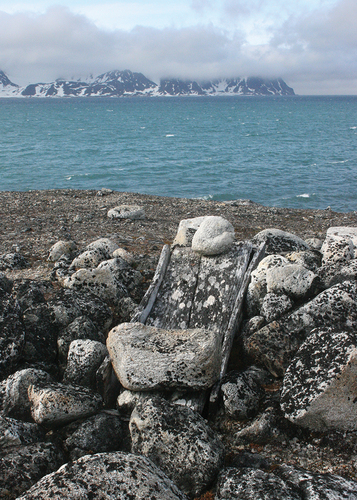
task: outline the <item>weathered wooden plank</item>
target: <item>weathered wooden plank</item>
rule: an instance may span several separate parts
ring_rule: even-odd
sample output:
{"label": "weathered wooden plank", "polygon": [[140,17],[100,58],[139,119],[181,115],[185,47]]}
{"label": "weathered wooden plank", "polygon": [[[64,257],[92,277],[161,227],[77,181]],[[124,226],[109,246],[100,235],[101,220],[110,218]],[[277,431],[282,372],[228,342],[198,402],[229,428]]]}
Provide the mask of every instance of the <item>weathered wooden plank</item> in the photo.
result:
{"label": "weathered wooden plank", "polygon": [[228,326],[235,303],[237,295],[240,289],[249,261],[252,250],[252,245],[247,242],[243,243],[236,243],[229,252],[217,256],[209,257],[202,257],[197,281],[197,285],[192,307],[189,325],[190,328],[201,327],[203,326],[216,331],[223,337]]}
{"label": "weathered wooden plank", "polygon": [[172,250],[170,262],[167,268],[165,277],[159,290],[150,314],[146,321],[146,324],[162,328],[179,328],[184,329],[188,328],[190,313],[197,281],[200,257],[189,248],[176,247]]}
{"label": "weathered wooden plank", "polygon": [[157,296],[160,287],[165,276],[168,265],[170,258],[170,246],[166,244],[163,248],[159,259],[153,279],[147,291],[141,301],[139,305],[136,313],[131,320],[131,322],[138,322],[145,323],[150,313]]}

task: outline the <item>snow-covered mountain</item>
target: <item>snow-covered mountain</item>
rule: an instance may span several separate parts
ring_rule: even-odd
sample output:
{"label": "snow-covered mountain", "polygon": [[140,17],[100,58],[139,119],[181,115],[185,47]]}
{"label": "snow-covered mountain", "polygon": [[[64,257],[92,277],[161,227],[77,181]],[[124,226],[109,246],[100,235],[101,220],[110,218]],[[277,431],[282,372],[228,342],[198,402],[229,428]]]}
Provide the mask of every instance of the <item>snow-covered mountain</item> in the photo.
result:
{"label": "snow-covered mountain", "polygon": [[256,77],[214,80],[203,82],[174,79],[162,79],[159,85],[145,77],[142,73],[132,72],[128,70],[122,71],[114,70],[83,81],[59,79],[50,83],[39,83],[31,84],[25,87],[21,87],[11,82],[4,72],[0,71],[0,97],[98,97],[102,96],[111,97],[134,96],[176,96],[199,95],[294,95],[294,90],[288,86],[281,78],[275,79],[265,79]]}

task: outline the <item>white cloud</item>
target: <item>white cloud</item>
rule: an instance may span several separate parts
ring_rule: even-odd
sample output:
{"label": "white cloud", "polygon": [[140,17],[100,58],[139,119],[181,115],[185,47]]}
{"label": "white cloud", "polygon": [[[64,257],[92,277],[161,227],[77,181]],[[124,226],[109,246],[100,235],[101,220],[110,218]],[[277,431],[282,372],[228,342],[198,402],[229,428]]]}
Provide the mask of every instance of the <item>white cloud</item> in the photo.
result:
{"label": "white cloud", "polygon": [[[142,72],[148,77],[155,80],[165,76],[201,79],[223,76],[240,76],[257,75],[273,77],[281,76],[300,93],[357,93],[357,32],[354,27],[354,21],[357,17],[357,3],[353,0],[340,0],[331,6],[331,0],[321,0],[319,9],[297,15],[291,13],[285,21],[277,26],[267,17],[267,25],[259,27],[270,35],[266,37],[255,35],[253,18],[249,12],[243,16],[244,20],[226,30],[212,23],[180,27],[175,26],[160,28],[138,26],[130,30],[117,29],[111,30],[100,28],[85,15],[76,14],[63,7],[53,7],[40,14],[22,13],[7,14],[0,11],[0,66],[14,82],[22,84],[39,81],[50,81],[56,78],[84,77],[91,73],[97,74],[114,69],[129,69]],[[208,13],[213,7],[211,1],[193,0],[193,7]],[[242,9],[249,3],[228,0],[219,7],[229,6]],[[267,8],[267,1],[253,0],[251,5]]]}

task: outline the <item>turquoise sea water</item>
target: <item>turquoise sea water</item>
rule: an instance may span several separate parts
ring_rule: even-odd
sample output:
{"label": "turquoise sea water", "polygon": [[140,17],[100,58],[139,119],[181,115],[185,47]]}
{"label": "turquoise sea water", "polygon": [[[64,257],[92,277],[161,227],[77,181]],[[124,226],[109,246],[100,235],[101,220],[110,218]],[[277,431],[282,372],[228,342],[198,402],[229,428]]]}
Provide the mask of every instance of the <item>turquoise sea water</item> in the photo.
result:
{"label": "turquoise sea water", "polygon": [[340,212],[357,210],[357,96],[325,97],[226,97],[151,98],[118,98],[0,99],[1,134],[0,151],[0,190],[19,190],[63,188],[84,189],[99,189],[103,187],[117,190],[178,197],[201,198],[212,198],[217,200],[248,199],[267,205],[301,208],[331,208]]}

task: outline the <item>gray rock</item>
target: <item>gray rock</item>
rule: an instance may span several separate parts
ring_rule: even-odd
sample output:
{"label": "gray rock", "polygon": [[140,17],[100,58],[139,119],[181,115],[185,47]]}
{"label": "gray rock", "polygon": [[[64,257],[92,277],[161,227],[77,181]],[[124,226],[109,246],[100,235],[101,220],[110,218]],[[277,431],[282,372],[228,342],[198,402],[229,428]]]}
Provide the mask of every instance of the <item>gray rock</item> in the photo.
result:
{"label": "gray rock", "polygon": [[123,387],[132,390],[149,390],[172,387],[190,388],[197,390],[209,388],[218,380],[221,362],[221,344],[217,335],[210,331],[203,329],[181,330],[166,330],[144,325],[140,323],[124,323],[112,329],[109,333],[107,341],[107,346],[114,369]]}
{"label": "gray rock", "polygon": [[271,292],[277,294],[285,294],[295,300],[305,299],[314,295],[319,291],[319,278],[315,273],[298,264],[289,264],[285,266],[267,269],[266,277],[267,285],[267,292]]}
{"label": "gray rock", "polygon": [[0,288],[1,288],[6,292],[10,294],[11,294],[13,283],[5,274],[1,273],[0,274]]}
{"label": "gray rock", "polygon": [[105,302],[109,304],[115,304],[123,297],[127,295],[127,291],[112,273],[109,268],[97,268],[93,269],[80,269],[71,276],[64,279],[63,284],[64,287],[70,289],[80,291],[84,290],[98,297]]}
{"label": "gray rock", "polygon": [[282,377],[294,354],[313,329],[319,327],[327,327],[338,324],[353,327],[357,327],[357,282],[346,281],[342,284],[338,284],[326,290],[288,316],[268,324],[244,340],[244,346],[248,354],[258,363],[262,363],[275,376]]}
{"label": "gray rock", "polygon": [[278,254],[288,252],[310,250],[309,245],[303,240],[299,237],[291,233],[287,232],[277,229],[269,228],[271,229],[266,229],[258,233],[252,240],[254,244],[259,245],[264,242],[266,243],[266,254]]}
{"label": "gray rock", "polygon": [[36,423],[54,427],[71,421],[90,416],[99,411],[102,407],[102,397],[98,394],[91,391],[86,388],[55,383],[42,386],[30,386],[28,390],[29,397],[31,404],[31,411],[32,417]]}
{"label": "gray rock", "polygon": [[59,333],[57,340],[58,352],[59,358],[62,362],[67,360],[68,353],[69,347],[72,341],[82,339],[88,339],[100,342],[104,344],[105,342],[105,338],[102,332],[100,332],[96,326],[89,317],[85,316],[79,316],[63,330]]}
{"label": "gray rock", "polygon": [[11,253],[5,254],[0,255],[0,271],[11,270],[18,270],[25,269],[29,267],[29,264],[25,257],[20,254],[21,253],[16,252],[15,253]]}
{"label": "gray rock", "polygon": [[66,241],[60,240],[50,248],[49,252],[48,261],[52,262],[56,262],[63,256],[70,258],[74,255],[73,254],[77,251],[77,246],[74,241]]}
{"label": "gray rock", "polygon": [[281,406],[287,418],[294,423],[313,430],[323,431],[333,429],[346,431],[357,430],[356,380],[357,376],[357,345],[355,331],[338,331],[331,329],[317,329],[302,345],[285,373],[281,395]]}
{"label": "gray rock", "polygon": [[120,258],[124,260],[129,264],[131,265],[134,264],[135,260],[135,259],[134,255],[123,248],[118,247],[112,254],[112,257],[115,258]]}
{"label": "gray rock", "polygon": [[139,286],[143,280],[143,277],[139,271],[133,269],[124,259],[120,258],[115,258],[102,262],[98,267],[98,269],[107,269],[118,281],[124,285],[125,289],[129,292],[131,296],[135,297],[137,290]]}
{"label": "gray rock", "polygon": [[231,248],[235,238],[234,228],[230,222],[223,218],[218,216],[207,216],[202,222],[193,237],[192,242],[192,249],[199,254],[209,256],[218,255],[227,251]]}
{"label": "gray rock", "polygon": [[96,268],[100,263],[104,261],[108,258],[108,254],[99,249],[90,249],[92,250],[87,250],[76,257],[72,262],[70,268],[78,270],[79,269],[89,269]]}
{"label": "gray rock", "polygon": [[236,443],[247,443],[266,444],[270,442],[276,443],[278,440],[282,440],[282,436],[277,424],[277,416],[274,407],[269,407],[251,423],[239,431],[234,436]]}
{"label": "gray rock", "polygon": [[57,356],[57,338],[58,328],[55,322],[55,317],[51,309],[46,303],[41,303],[27,308],[23,313],[23,321],[26,331],[25,342],[22,356],[27,362],[34,363],[43,362],[52,364],[56,362]]}
{"label": "gray rock", "polygon": [[30,415],[30,402],[28,396],[28,389],[29,385],[47,383],[51,381],[50,375],[42,370],[32,368],[28,368],[16,372],[8,377],[6,381],[4,399],[3,401],[4,415],[7,416],[19,418],[28,418]]}
{"label": "gray rock", "polygon": [[105,255],[109,258],[113,255],[113,252],[117,250],[118,246],[115,242],[108,238],[101,238],[97,240],[96,240],[88,245],[85,250],[99,250]]}
{"label": "gray rock", "polygon": [[87,499],[92,498],[143,500],[154,498],[158,500],[185,500],[186,498],[173,483],[147,458],[121,452],[95,454],[91,456],[85,456],[60,468],[57,472],[47,475],[17,500],[47,500],[54,497],[58,500],[67,500],[71,498],[80,498]]}
{"label": "gray rock", "polygon": [[298,251],[285,254],[285,256],[290,262],[294,264],[298,264],[303,266],[311,271],[315,272],[321,266],[322,256],[320,252],[311,250],[312,251]]}
{"label": "gray rock", "polygon": [[145,212],[143,208],[139,206],[135,205],[120,205],[109,210],[107,214],[109,218],[114,219],[123,219],[140,220],[145,219]]}
{"label": "gray rock", "polygon": [[293,306],[293,302],[291,298],[283,294],[279,295],[271,292],[266,294],[263,300],[260,311],[265,320],[269,323],[277,319],[284,314],[290,310]]}
{"label": "gray rock", "polygon": [[178,228],[177,233],[173,242],[173,246],[177,245],[187,247],[191,247],[193,237],[200,225],[205,220],[206,216],[201,216],[203,217],[198,217],[190,219],[185,219],[180,221]]}
{"label": "gray rock", "polygon": [[318,251],[321,249],[323,242],[321,239],[313,237],[314,238],[307,238],[305,241],[310,247],[312,250],[316,250]]}
{"label": "gray rock", "polygon": [[328,473],[327,474],[313,473],[291,465],[282,465],[277,468],[275,472],[278,476],[299,488],[301,492],[301,497],[305,500],[352,500],[357,498],[357,482],[352,480],[347,479],[340,476]]}
{"label": "gray rock", "polygon": [[1,348],[0,355],[0,380],[5,378],[14,368],[18,362],[22,354],[25,342],[25,329],[22,321],[22,317],[19,305],[4,289],[0,287],[0,344]]}
{"label": "gray rock", "polygon": [[34,443],[44,439],[44,432],[37,424],[14,419],[15,418],[4,417],[0,416],[0,450],[7,450],[10,448]]}
{"label": "gray rock", "polygon": [[151,391],[138,391],[122,390],[117,399],[117,406],[119,410],[122,414],[129,415],[131,414],[135,407],[139,402],[144,402],[148,400],[158,396],[163,398],[165,393],[157,391],[149,392]]}
{"label": "gray rock", "polygon": [[328,265],[320,267],[320,273],[322,276],[326,287],[330,287],[338,283],[342,283],[344,281],[357,281],[357,259],[353,259],[348,262],[341,265]]}
{"label": "gray rock", "polygon": [[222,464],[224,453],[223,445],[204,419],[197,413],[186,407],[170,404],[163,399],[155,398],[142,403],[138,403],[131,416],[129,425],[132,441],[132,452],[144,455],[151,459],[157,466],[165,472],[184,493],[191,497],[199,496],[202,492],[210,486],[215,479]]}
{"label": "gray rock", "polygon": [[83,422],[72,432],[68,429],[68,436],[64,442],[64,449],[69,453],[71,460],[75,460],[85,455],[113,451],[119,451],[123,444],[123,425],[118,413],[114,411],[111,413],[101,413],[87,419]]}
{"label": "gray rock", "polygon": [[84,386],[95,390],[96,386],[96,373],[108,353],[105,345],[96,341],[87,339],[83,340],[74,340],[70,345],[68,353],[67,364],[64,374],[63,380],[67,383]]}
{"label": "gray rock", "polygon": [[229,417],[240,420],[244,420],[255,415],[258,411],[260,401],[263,395],[263,391],[255,371],[253,367],[242,372],[231,372],[222,379],[221,391],[223,398],[224,411]]}
{"label": "gray rock", "polygon": [[5,499],[14,499],[27,490],[45,475],[57,470],[64,463],[64,457],[60,450],[52,443],[43,443],[43,442],[20,447],[4,456],[0,459],[0,497]]}
{"label": "gray rock", "polygon": [[346,262],[357,257],[357,228],[353,227],[332,227],[327,230],[326,237],[321,248],[321,252],[323,256],[322,264],[330,264],[338,262]]}
{"label": "gray rock", "polygon": [[215,500],[255,500],[259,499],[270,500],[303,500],[299,492],[299,488],[294,486],[273,474],[265,472],[261,470],[253,468],[228,468],[223,470],[219,477],[216,493]]}

